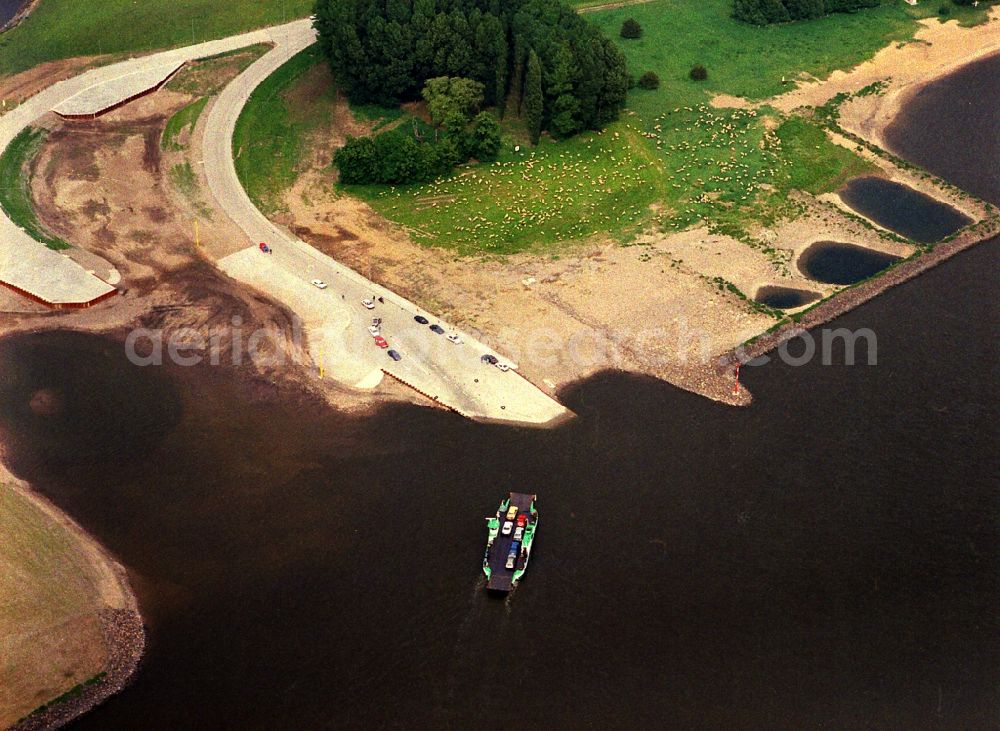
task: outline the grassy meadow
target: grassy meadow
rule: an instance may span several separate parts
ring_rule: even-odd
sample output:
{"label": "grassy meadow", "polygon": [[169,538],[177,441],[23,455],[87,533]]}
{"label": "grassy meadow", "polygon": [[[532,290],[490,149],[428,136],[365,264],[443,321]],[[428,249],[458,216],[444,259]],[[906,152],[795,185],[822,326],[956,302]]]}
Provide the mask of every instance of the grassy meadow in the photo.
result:
{"label": "grassy meadow", "polygon": [[25,20],[13,29],[0,35],[0,75],[16,73],[47,61],[80,56],[144,52],[220,38],[261,27],[283,23],[311,15],[314,0],[42,0]]}
{"label": "grassy meadow", "polygon": [[[888,5],[853,15],[835,15],[813,21],[766,28],[749,27],[730,18],[731,0],[658,0],[586,15],[622,47],[635,77],[651,69],[662,79],[659,90],[633,89],[621,120],[601,133],[588,133],[566,141],[545,140],[536,148],[512,152],[520,138],[516,123],[507,125],[511,136],[498,164],[464,167],[453,176],[428,184],[395,187],[349,186],[342,190],[362,198],[385,216],[409,228],[414,241],[469,252],[509,253],[530,249],[543,251],[562,241],[575,241],[606,233],[624,243],[645,226],[676,231],[701,222],[739,237],[754,221],[770,222],[792,212],[786,193],[793,188],[815,193],[833,191],[849,178],[870,169],[858,156],[829,142],[821,128],[802,118],[785,119],[770,110],[712,109],[707,103],[713,94],[723,93],[758,100],[781,92],[800,72],[820,77],[865,60],[888,43],[910,37],[917,24],[901,5]],[[634,17],[645,29],[640,40],[621,40],[618,31],[627,17]],[[694,63],[705,64],[710,74],[706,82],[693,82],[687,74]]]}
{"label": "grassy meadow", "polygon": [[[616,41],[627,56],[630,71],[637,77],[650,69],[659,75],[662,85],[655,91],[634,90],[628,105],[648,121],[666,109],[705,102],[706,95],[723,93],[758,100],[786,91],[782,78],[790,83],[802,72],[822,79],[835,69],[847,69],[867,59],[888,43],[909,39],[918,26],[901,1],[851,14],[834,14],[813,20],[763,27],[751,26],[731,18],[732,0],[656,0],[648,3],[589,14],[585,17]],[[644,28],[642,38],[634,40],[620,39],[619,32],[624,19],[633,18]],[[700,63],[708,69],[708,80],[695,82],[687,76],[692,66]]]}
{"label": "grassy meadow", "polygon": [[[340,192],[362,198],[384,216],[408,228],[415,241],[467,253],[482,252],[502,254],[527,250],[548,251],[561,242],[606,235],[625,243],[646,226],[676,231],[703,222],[714,229],[742,237],[751,226],[795,214],[787,192],[797,189],[816,194],[835,190],[851,177],[872,169],[859,156],[830,142],[819,126],[802,117],[784,117],[772,109],[714,109],[707,103],[716,93],[761,100],[787,89],[800,74],[821,77],[863,61],[888,44],[909,39],[929,9],[895,2],[854,14],[837,14],[811,21],[758,28],[731,19],[731,0],[657,0],[585,15],[602,29],[624,50],[634,77],[653,70],[662,82],[657,90],[632,89],[623,118],[600,133],[586,133],[561,142],[544,137],[537,148],[528,147],[518,120],[505,120],[505,144],[498,162],[463,166],[450,176],[430,183],[400,186],[341,186]],[[307,153],[300,139],[322,107],[322,99],[297,112],[287,105],[308,65],[322,62],[315,50],[290,61],[255,96],[237,127],[237,164],[247,189],[265,211],[275,211]],[[623,40],[618,34],[623,20],[633,16],[645,29],[641,40]],[[355,107],[355,116],[368,120],[399,118],[402,111]],[[708,80],[693,82],[687,73],[696,62],[708,67]]]}

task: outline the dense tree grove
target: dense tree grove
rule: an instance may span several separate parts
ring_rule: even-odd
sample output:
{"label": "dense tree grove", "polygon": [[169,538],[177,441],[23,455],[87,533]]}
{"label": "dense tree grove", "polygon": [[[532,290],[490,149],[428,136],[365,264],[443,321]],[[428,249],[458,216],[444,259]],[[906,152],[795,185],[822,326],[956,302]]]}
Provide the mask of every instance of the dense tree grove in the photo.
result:
{"label": "dense tree grove", "polygon": [[[390,104],[417,99],[428,78],[463,77],[483,84],[484,105],[521,110],[530,95],[529,112],[535,113],[535,85],[540,84],[542,100],[539,126],[559,136],[569,136],[583,129],[598,128],[615,119],[624,104],[629,79],[623,54],[613,43],[564,4],[555,0],[317,0],[315,13],[320,42],[336,78],[353,101]],[[528,76],[528,63],[533,53],[539,66],[540,80]]]}
{"label": "dense tree grove", "polygon": [[761,25],[813,18],[836,12],[853,12],[859,9],[878,6],[882,0],[734,0],[733,17],[752,24]]}

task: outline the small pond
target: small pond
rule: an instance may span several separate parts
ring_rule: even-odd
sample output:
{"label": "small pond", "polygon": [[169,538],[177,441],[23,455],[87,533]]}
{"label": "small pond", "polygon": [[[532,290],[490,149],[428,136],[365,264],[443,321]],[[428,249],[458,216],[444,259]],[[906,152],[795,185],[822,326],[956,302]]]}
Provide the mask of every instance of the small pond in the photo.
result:
{"label": "small pond", "polygon": [[907,186],[877,176],[867,176],[852,179],[838,194],[849,207],[880,225],[915,241],[923,243],[935,243],[972,222],[970,218],[954,208]]}
{"label": "small pond", "polygon": [[803,306],[819,299],[821,295],[814,291],[778,286],[763,286],[758,289],[754,298],[759,303],[778,309],[791,309]]}
{"label": "small pond", "polygon": [[820,241],[811,245],[799,256],[798,267],[804,275],[814,280],[824,283],[842,285],[852,284],[867,278],[881,271],[900,259],[900,257],[876,251],[854,244],[830,241]]}

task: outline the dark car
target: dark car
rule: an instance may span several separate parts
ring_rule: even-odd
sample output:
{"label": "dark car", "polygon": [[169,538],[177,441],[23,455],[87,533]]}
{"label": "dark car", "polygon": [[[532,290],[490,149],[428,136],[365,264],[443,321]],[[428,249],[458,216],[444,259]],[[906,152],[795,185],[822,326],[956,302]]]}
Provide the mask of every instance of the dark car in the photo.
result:
{"label": "dark car", "polygon": [[418,315],[414,317],[415,321],[421,324],[428,324],[429,321],[424,317],[420,315]]}
{"label": "dark car", "polygon": [[402,357],[396,350],[392,349],[387,351],[388,356],[395,361],[400,361]]}
{"label": "dark car", "polygon": [[444,334],[444,330],[440,325],[434,324],[432,326],[431,324],[429,329],[437,334]]}
{"label": "dark car", "polygon": [[496,365],[498,361],[496,357],[490,354],[484,354],[481,358],[482,362],[492,365]]}

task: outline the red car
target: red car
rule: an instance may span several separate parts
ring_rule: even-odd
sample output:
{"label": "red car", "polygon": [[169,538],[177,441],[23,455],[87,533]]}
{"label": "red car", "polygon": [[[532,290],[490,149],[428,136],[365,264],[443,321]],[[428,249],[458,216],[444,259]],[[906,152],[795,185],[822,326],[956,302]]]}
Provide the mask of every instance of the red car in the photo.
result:
{"label": "red car", "polygon": [[377,346],[381,348],[388,348],[388,343],[385,338],[380,335],[374,337],[374,341]]}
{"label": "red car", "polygon": [[528,518],[526,514],[522,513],[517,517],[517,526],[522,527],[526,525]]}

